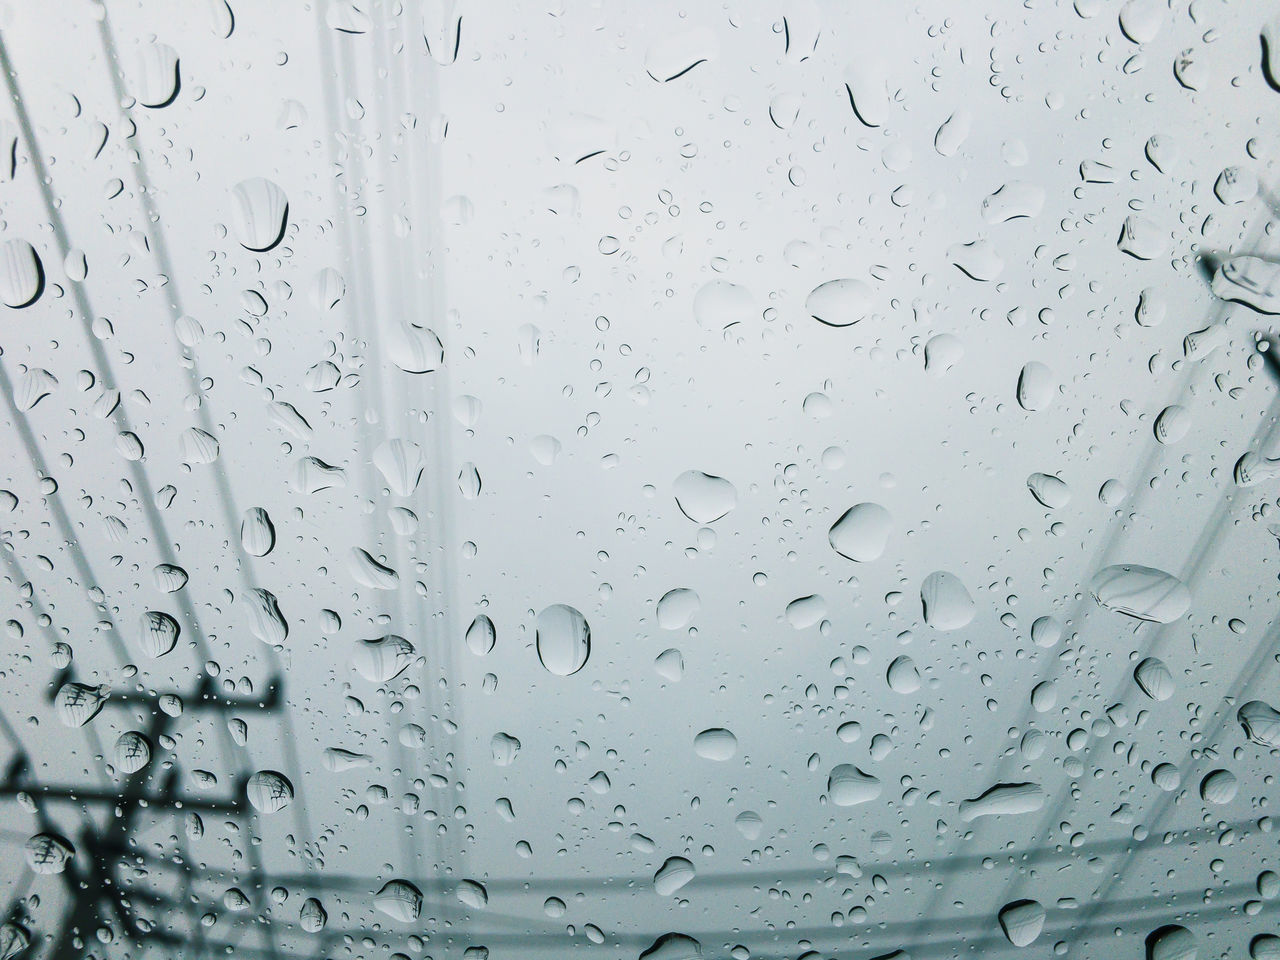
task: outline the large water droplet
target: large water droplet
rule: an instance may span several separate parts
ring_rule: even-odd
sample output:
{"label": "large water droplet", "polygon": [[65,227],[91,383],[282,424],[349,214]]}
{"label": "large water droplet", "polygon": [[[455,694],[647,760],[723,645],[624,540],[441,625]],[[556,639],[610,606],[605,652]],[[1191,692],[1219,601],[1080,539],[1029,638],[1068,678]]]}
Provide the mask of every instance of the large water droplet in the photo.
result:
{"label": "large water droplet", "polygon": [[985,816],[1010,815],[1019,815],[1037,811],[1043,807],[1045,800],[1044,790],[1038,784],[1022,782],[1024,783],[1003,783],[993,786],[976,798],[960,802],[959,808],[960,818],[967,823]]}
{"label": "large water droplet", "polygon": [[266,510],[260,507],[253,507],[245,511],[241,525],[241,543],[245,552],[254,557],[266,557],[275,546],[275,528]]}
{"label": "large water droplet", "polygon": [[396,677],[413,663],[415,652],[413,644],[405,638],[397,635],[388,635],[373,639],[366,639],[358,641],[353,659],[356,670],[365,679],[374,683],[385,683]]}
{"label": "large water droplet", "polygon": [[880,780],[851,764],[841,764],[831,770],[828,780],[827,793],[832,803],[838,806],[851,806],[869,802],[878,798],[882,790],[882,785]]}
{"label": "large water droplet", "polygon": [[278,646],[287,639],[289,628],[274,594],[262,588],[252,588],[241,595],[241,599],[248,613],[250,630],[255,637],[262,642],[272,646]]}
{"label": "large water droplet", "polygon": [[33,872],[44,875],[62,874],[75,855],[75,849],[69,841],[59,835],[51,833],[40,833],[31,837],[24,846],[25,860]]}
{"label": "large water droplet", "polygon": [[1246,737],[1250,741],[1269,748],[1280,747],[1280,713],[1264,701],[1254,700],[1242,705],[1237,712],[1237,720],[1240,724]]}
{"label": "large water droplet", "polygon": [[249,801],[255,809],[264,814],[272,814],[278,812],[291,803],[294,797],[294,788],[289,779],[279,772],[268,770],[261,770],[251,775],[246,785],[246,793]]}
{"label": "large water droplet", "polygon": [[460,903],[473,909],[481,909],[488,906],[488,892],[484,885],[477,881],[468,879],[460,881],[455,891],[456,896]]}
{"label": "large water droplet", "polygon": [[903,694],[910,694],[915,692],[921,687],[921,678],[913,660],[909,657],[904,655],[896,658],[889,666],[886,673],[886,679],[889,686],[893,691]]}
{"label": "large water droplet", "polygon": [[1171,924],[1158,928],[1148,935],[1145,942],[1147,960],[1196,960],[1198,951],[1195,936],[1186,927]]}
{"label": "large water droplet", "polygon": [[159,658],[171,652],[175,647],[181,630],[178,623],[171,615],[158,611],[147,611],[141,615],[139,623],[139,643],[144,653],[151,658]]}
{"label": "large water droplet", "polygon": [[676,588],[665,593],[658,601],[656,612],[658,625],[664,630],[678,630],[688,625],[700,609],[700,597],[694,590],[687,588]]}
{"label": "large water droplet", "polygon": [[380,912],[401,923],[413,923],[420,917],[423,899],[421,891],[413,884],[405,880],[390,880],[374,895],[374,906]]}
{"label": "large water droplet", "polygon": [[927,577],[921,586],[921,598],[925,622],[936,630],[949,631],[962,628],[972,621],[976,612],[975,604],[961,580],[951,572],[937,571]]}
{"label": "large water droplet", "polygon": [[998,913],[998,920],[1002,930],[1011,944],[1018,947],[1028,946],[1036,940],[1042,931],[1046,917],[1046,912],[1043,906],[1035,900],[1025,899],[1006,904]]}
{"label": "large water droplet", "polygon": [[392,492],[399,496],[409,497],[416,490],[425,466],[425,460],[421,448],[418,444],[401,439],[389,439],[380,444],[373,454],[373,462],[386,481]]}
{"label": "large water droplet", "polygon": [[235,186],[232,191],[233,200],[232,215],[233,226],[243,246],[252,251],[263,252],[274,248],[283,237],[286,225],[289,205],[284,191],[272,181],[259,177],[243,181]]}
{"label": "large water droplet", "polygon": [[494,623],[487,615],[482,614],[474,618],[465,635],[465,642],[469,650],[477,656],[484,656],[492,651],[496,643],[496,629]]}
{"label": "large water droplet", "polygon": [[151,759],[152,754],[151,743],[145,735],[136,731],[126,731],[117,739],[114,749],[114,763],[118,771],[128,775],[138,772],[147,766]]}
{"label": "large water droplet", "polygon": [[42,262],[32,245],[21,239],[11,239],[0,246],[0,299],[6,306],[16,309],[27,307],[36,301],[43,291],[45,282]]}
{"label": "large water droplet", "polygon": [[565,604],[555,604],[546,608],[538,614],[536,622],[536,647],[539,660],[548,671],[562,677],[571,676],[583,668],[589,658],[591,646],[591,632],[587,621],[577,609]]}
{"label": "large water droplet", "polygon": [[865,282],[850,278],[842,278],[824,282],[813,289],[806,298],[805,311],[815,319],[829,326],[844,327],[857,323],[867,317],[871,310],[872,290]]}
{"label": "large water droplet", "polygon": [[829,542],[837,553],[853,561],[869,562],[880,558],[884,553],[892,527],[892,517],[888,510],[876,503],[867,502],[858,504],[845,511],[829,530]]}
{"label": "large water droplet", "polygon": [[1267,314],[1280,314],[1280,263],[1251,256],[1237,256],[1229,259],[1216,269],[1211,285],[1212,293],[1221,299],[1240,303],[1260,313]]}
{"label": "large water droplet", "polygon": [[1037,361],[1031,361],[1024,365],[1020,373],[1017,388],[1017,399],[1020,406],[1027,411],[1033,412],[1045,409],[1052,401],[1055,386],[1050,368],[1044,364]]}
{"label": "large water droplet", "polygon": [[737,505],[737,491],[733,484],[724,478],[691,469],[677,477],[673,485],[674,496],[681,512],[692,521],[702,524],[712,523],[724,517]]}
{"label": "large water droplet", "polygon": [[645,70],[652,79],[660,83],[670,82],[685,75],[699,65],[715,59],[719,51],[718,39],[711,30],[700,27],[669,35],[649,48],[645,56]]}
{"label": "large water droplet", "polygon": [[671,896],[695,878],[696,871],[692,862],[685,858],[679,856],[668,858],[656,872],[653,878],[654,891],[661,896]]}
{"label": "large water droplet", "polygon": [[1181,618],[1189,609],[1192,597],[1189,590],[1179,579],[1164,571],[1146,566],[1121,564],[1107,567],[1098,572],[1090,582],[1089,591],[1096,601],[1104,607],[1140,620],[1167,624]]}
{"label": "large water droplet", "polygon": [[730,759],[736,754],[738,746],[738,739],[730,730],[723,728],[710,728],[697,734],[694,739],[694,748],[697,755],[705,759],[722,762]]}
{"label": "large water droplet", "polygon": [[1139,663],[1134,672],[1134,680],[1143,693],[1151,699],[1157,701],[1168,700],[1173,694],[1175,689],[1174,680],[1171,673],[1164,662],[1154,657],[1148,657]]}
{"label": "large water droplet", "polygon": [[153,42],[143,47],[138,56],[138,77],[136,97],[139,103],[148,108],[161,108],[169,105],[176,99],[180,90],[179,54],[171,47],[163,43]]}

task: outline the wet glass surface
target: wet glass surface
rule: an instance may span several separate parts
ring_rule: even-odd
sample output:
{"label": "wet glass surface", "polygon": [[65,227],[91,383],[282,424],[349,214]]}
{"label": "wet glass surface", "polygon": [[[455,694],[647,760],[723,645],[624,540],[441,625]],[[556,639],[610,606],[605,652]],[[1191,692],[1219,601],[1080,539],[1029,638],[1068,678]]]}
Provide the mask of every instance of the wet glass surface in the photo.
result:
{"label": "wet glass surface", "polygon": [[0,655],[0,958],[611,958],[661,960],[980,957],[1280,958],[1280,857],[1271,801],[1280,752],[1280,377],[1274,316],[1280,312],[1280,18],[1261,0],[1027,0],[1021,3],[649,3],[302,0],[10,0],[0,12],[0,573],[6,637]]}

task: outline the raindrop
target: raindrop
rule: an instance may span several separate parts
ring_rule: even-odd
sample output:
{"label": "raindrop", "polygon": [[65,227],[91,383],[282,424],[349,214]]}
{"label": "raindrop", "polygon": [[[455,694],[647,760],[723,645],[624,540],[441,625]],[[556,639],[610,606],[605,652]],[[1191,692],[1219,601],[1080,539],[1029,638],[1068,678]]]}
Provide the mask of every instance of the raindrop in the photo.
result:
{"label": "raindrop", "polygon": [[487,615],[482,614],[475,617],[465,633],[465,643],[469,650],[477,656],[484,656],[492,651],[496,643],[496,629],[494,623]]}
{"label": "raindrop", "polygon": [[210,464],[217,460],[220,450],[218,440],[205,431],[192,427],[184,431],[179,437],[180,456],[184,462],[195,465]]}
{"label": "raindrop", "polygon": [[1195,937],[1188,928],[1178,925],[1166,925],[1155,930],[1147,936],[1145,943],[1147,960],[1196,960],[1198,950]]}
{"label": "raindrop", "polygon": [[1134,681],[1145,695],[1155,701],[1165,701],[1173,695],[1175,688],[1173,676],[1164,662],[1154,657],[1148,657],[1139,663],[1134,672]]}
{"label": "raindrop", "polygon": [[699,65],[715,59],[719,51],[718,40],[713,32],[705,28],[694,28],[680,33],[671,34],[649,48],[645,56],[645,71],[655,81],[661,83],[669,82],[683,76]]}
{"label": "raindrop", "polygon": [[680,630],[691,622],[700,609],[700,597],[694,590],[686,588],[676,588],[665,593],[657,603],[656,614],[659,627],[666,630]]}
{"label": "raindrop", "polygon": [[380,444],[373,454],[373,462],[386,481],[392,492],[399,496],[407,497],[413,494],[419,483],[425,467],[425,460],[420,445],[401,439],[389,439]]}
{"label": "raindrop", "polygon": [[31,837],[26,843],[24,849],[25,859],[34,873],[45,875],[62,874],[75,855],[75,850],[71,843],[61,836],[51,833],[40,833]]}
{"label": "raindrop", "polygon": [[904,655],[896,658],[889,666],[886,673],[887,683],[893,691],[902,694],[910,694],[916,692],[921,687],[921,678],[913,660],[909,657]]}
{"label": "raindrop", "polygon": [[381,563],[361,548],[352,548],[349,558],[348,567],[350,574],[357,583],[370,589],[394,591],[399,586],[399,575],[395,570]]}
{"label": "raindrop", "polygon": [[354,665],[357,672],[365,679],[373,683],[385,683],[399,675],[413,663],[415,652],[413,644],[403,637],[396,635],[387,635],[374,639],[361,640],[357,642],[354,657]]}
{"label": "raindrop", "polygon": [[319,933],[324,929],[327,923],[327,913],[319,900],[313,897],[304,901],[299,914],[299,925],[306,933]]}
{"label": "raindrop", "polygon": [[444,347],[435,332],[429,329],[407,324],[398,324],[392,328],[388,336],[388,354],[395,365],[402,371],[412,374],[424,374],[433,372],[442,365],[444,358]]}
{"label": "raindrop", "polygon": [[1049,367],[1037,361],[1031,361],[1024,365],[1020,373],[1017,386],[1017,400],[1022,409],[1032,412],[1043,410],[1052,402],[1054,391],[1052,373]]}
{"label": "raindrop", "polygon": [[696,872],[694,864],[685,857],[669,857],[656,872],[653,878],[654,891],[661,896],[668,897],[673,895],[695,878]]}
{"label": "raindrop", "polygon": [[473,909],[482,909],[488,906],[488,893],[483,884],[473,880],[465,879],[459,882],[455,892],[460,903]]}
{"label": "raindrop", "polygon": [[713,523],[727,515],[737,505],[737,491],[731,482],[723,478],[699,471],[691,470],[683,473],[674,481],[673,488],[677,506],[688,519],[701,524]]}
{"label": "raindrop", "polygon": [[1212,293],[1220,299],[1240,303],[1260,313],[1271,315],[1280,313],[1280,263],[1249,256],[1238,256],[1229,259],[1216,269],[1211,285]]}
{"label": "raindrop", "polygon": [[260,177],[242,181],[233,188],[232,223],[243,247],[252,251],[263,252],[274,248],[283,237],[286,226],[289,207],[288,200],[283,190],[271,181]]}
{"label": "raindrop", "polygon": [[43,265],[34,248],[23,239],[11,239],[0,246],[0,298],[8,307],[16,309],[27,307],[36,301],[43,292],[45,284]]}
{"label": "raindrop", "polygon": [[183,568],[173,564],[162,563],[153,567],[153,580],[156,590],[165,593],[174,593],[184,588],[190,579]]}
{"label": "raindrop", "polygon": [[1240,724],[1247,739],[1252,742],[1270,748],[1280,747],[1280,713],[1264,701],[1254,700],[1242,705],[1237,712],[1237,720]]}
{"label": "raindrop", "polygon": [[738,742],[737,738],[730,730],[722,728],[712,728],[701,731],[694,737],[694,750],[699,757],[710,760],[722,762],[730,759],[737,754]]}
{"label": "raindrop", "polygon": [[999,912],[998,920],[1002,930],[1011,944],[1018,947],[1028,946],[1036,940],[1042,931],[1046,917],[1046,912],[1043,906],[1035,900],[1025,899],[1006,904]]}
{"label": "raindrop", "polygon": [[936,571],[927,577],[921,586],[921,599],[926,623],[937,630],[950,631],[965,627],[973,620],[976,610],[974,602],[960,579],[948,571]]}
{"label": "raindrop", "polygon": [[117,769],[127,775],[135,773],[146,767],[151,760],[152,750],[150,742],[144,734],[136,731],[124,732],[117,740],[114,749],[114,763]]}
{"label": "raindrop", "polygon": [[858,323],[870,314],[872,291],[866,283],[856,279],[842,278],[824,282],[813,289],[806,298],[805,311],[816,320],[831,327],[845,327]]}
{"label": "raindrop", "polygon": [[1191,594],[1187,587],[1174,576],[1158,569],[1137,565],[1113,565],[1105,568],[1095,575],[1089,586],[1090,593],[1101,606],[1140,620],[1161,623],[1168,623],[1180,619],[1191,606]]}
{"label": "raindrop", "polygon": [[55,706],[60,720],[65,726],[73,728],[85,726],[101,711],[108,697],[105,686],[93,686],[73,681],[69,681],[61,686],[55,697]]}
{"label": "raindrop", "polygon": [[422,892],[413,884],[406,880],[389,880],[374,896],[374,906],[380,912],[401,923],[413,923],[420,917],[423,900]]}
{"label": "raindrop", "polygon": [[577,609],[565,604],[554,604],[542,610],[536,617],[536,648],[538,657],[543,667],[553,674],[563,677],[571,676],[583,668],[589,658],[591,645],[591,632],[587,621]]}
{"label": "raindrop", "polygon": [[143,653],[152,658],[159,658],[171,652],[176,645],[180,632],[180,625],[171,615],[157,611],[146,611],[141,615],[139,623],[139,640]]}
{"label": "raindrop", "polygon": [[876,503],[867,502],[858,504],[845,511],[829,530],[829,543],[836,552],[847,559],[859,562],[869,562],[879,559],[885,551],[892,527],[892,517],[887,509]]}
{"label": "raindrop", "polygon": [[241,525],[241,541],[243,549],[250,555],[256,557],[264,557],[271,552],[275,544],[275,529],[266,510],[260,507],[253,507],[245,511]]}
{"label": "raindrop", "polygon": [[1071,497],[1070,491],[1066,483],[1058,477],[1042,473],[1033,473],[1028,477],[1027,485],[1031,493],[1040,504],[1050,509],[1059,509],[1066,506],[1069,502]]}
{"label": "raindrop", "polygon": [[269,770],[255,772],[248,780],[246,786],[246,794],[251,805],[260,813],[271,814],[278,812],[288,805],[294,799],[294,789],[292,784],[283,774]]}
{"label": "raindrop", "polygon": [[985,816],[1018,815],[1037,811],[1043,807],[1045,800],[1044,790],[1037,784],[1025,783],[1004,783],[993,786],[976,798],[962,801],[959,807],[959,813],[962,820],[967,823]]}
{"label": "raindrop", "polygon": [[851,806],[869,802],[878,798],[882,790],[882,785],[880,780],[851,764],[841,764],[832,769],[828,777],[827,793],[832,803],[838,806]]}
{"label": "raindrop", "polygon": [[178,53],[171,47],[163,43],[153,42],[143,47],[139,54],[138,83],[136,97],[139,103],[148,108],[160,108],[170,105],[177,97],[180,91],[180,74]]}
{"label": "raindrop", "polygon": [[806,629],[820,622],[827,616],[827,604],[823,597],[815,594],[797,598],[786,605],[785,615],[788,622],[794,629]]}
{"label": "raindrop", "polygon": [[1213,770],[1203,778],[1200,787],[1201,798],[1206,802],[1218,805],[1230,803],[1236,796],[1238,789],[1238,781],[1235,775],[1224,769]]}
{"label": "raindrop", "polygon": [[275,595],[269,591],[259,588],[253,588],[241,594],[241,600],[248,612],[250,632],[260,641],[272,646],[277,646],[283,643],[288,636],[289,628],[281,612]]}

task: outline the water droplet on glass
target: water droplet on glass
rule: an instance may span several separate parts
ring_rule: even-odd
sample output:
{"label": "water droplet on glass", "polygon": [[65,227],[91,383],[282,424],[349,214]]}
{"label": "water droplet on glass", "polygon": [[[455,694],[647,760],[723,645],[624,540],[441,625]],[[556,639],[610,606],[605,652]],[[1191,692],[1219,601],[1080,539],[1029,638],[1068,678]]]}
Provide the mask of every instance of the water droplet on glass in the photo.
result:
{"label": "water droplet on glass", "polygon": [[833,804],[840,806],[851,806],[869,802],[878,798],[882,790],[882,785],[880,780],[851,764],[842,764],[833,768],[828,776],[827,794]]}
{"label": "water droplet on glass", "polygon": [[1181,618],[1191,606],[1191,595],[1186,586],[1174,576],[1159,569],[1138,565],[1121,565],[1107,566],[1091,579],[1089,590],[1095,601],[1104,607],[1137,619],[1159,623],[1169,623]]}
{"label": "water droplet on glass", "polygon": [[260,507],[253,507],[245,511],[241,524],[241,543],[245,552],[254,557],[266,557],[275,546],[275,528],[266,510]]}
{"label": "water droplet on glass", "polygon": [[1045,800],[1044,790],[1037,784],[1025,782],[1021,783],[1004,783],[993,786],[976,798],[962,801],[959,806],[959,813],[962,820],[967,823],[985,816],[1019,815],[1037,811],[1043,807]]}
{"label": "water droplet on glass", "polygon": [[685,858],[679,856],[668,858],[656,872],[653,878],[654,891],[661,896],[668,897],[673,895],[695,878],[696,871],[692,862]]}
{"label": "water droplet on glass", "polygon": [[269,770],[262,770],[253,774],[246,783],[246,794],[251,805],[259,812],[265,814],[276,813],[288,805],[294,799],[294,789],[292,784],[283,774]]}
{"label": "water droplet on glass", "polygon": [[1009,903],[1000,909],[998,916],[1000,927],[1011,944],[1018,947],[1028,946],[1036,940],[1042,931],[1046,917],[1046,912],[1043,906],[1035,900],[1024,899]]}
{"label": "water droplet on glass", "polygon": [[1251,742],[1270,748],[1280,747],[1280,713],[1264,701],[1254,700],[1242,705],[1237,712],[1237,721],[1241,726],[1245,736]]}
{"label": "water droplet on glass", "polygon": [[161,108],[169,105],[176,99],[180,91],[180,74],[178,53],[171,47],[163,43],[153,42],[144,46],[138,56],[138,69],[136,91],[136,99],[142,105],[149,108]]}
{"label": "water droplet on glass", "polygon": [[871,311],[872,290],[865,282],[851,278],[828,280],[814,288],[808,295],[805,302],[805,310],[807,314],[826,325],[834,327],[845,327],[859,322],[867,317]]}
{"label": "water droplet on glass", "polygon": [[736,754],[738,746],[738,740],[732,732],[723,728],[710,728],[697,734],[694,739],[694,749],[697,755],[705,759],[722,762],[730,759]]}
{"label": "water droplet on glass", "polygon": [[1175,688],[1173,676],[1164,662],[1154,657],[1148,657],[1141,661],[1134,670],[1134,679],[1140,690],[1153,701],[1165,701],[1173,695]]}
{"label": "water droplet on glass", "polygon": [[75,855],[75,849],[68,840],[58,835],[50,833],[40,833],[31,837],[25,844],[24,853],[26,861],[33,872],[44,875],[62,874]]}
{"label": "water droplet on glass", "polygon": [[374,639],[364,639],[357,642],[353,659],[356,671],[365,679],[373,683],[385,683],[393,679],[405,670],[413,663],[415,652],[413,644],[403,637],[396,635],[387,635]]}
{"label": "water droplet on glass", "polygon": [[686,588],[676,588],[665,593],[657,603],[656,614],[659,627],[666,630],[678,630],[688,625],[700,609],[700,597],[694,590]]}
{"label": "water droplet on glass", "polygon": [[492,651],[496,643],[496,629],[494,623],[487,615],[482,614],[475,617],[465,633],[465,643],[469,650],[477,656],[484,656]]}
{"label": "water droplet on glass", "polygon": [[287,221],[289,203],[284,191],[272,181],[259,177],[240,182],[232,189],[232,224],[242,246],[252,251],[263,252],[274,248],[283,237]]}
{"label": "water droplet on glass", "polygon": [[10,308],[19,309],[29,306],[39,298],[45,286],[44,270],[40,258],[30,243],[20,239],[11,239],[0,246],[0,301]]}
{"label": "water droplet on glass", "polygon": [[415,885],[405,880],[396,879],[387,882],[374,896],[374,907],[380,912],[396,921],[407,924],[417,921],[421,914],[423,895]]}
{"label": "water droplet on glass", "polygon": [[890,663],[886,673],[886,679],[889,686],[893,691],[902,694],[910,694],[916,692],[921,687],[921,678],[913,660],[906,655],[898,657]]}
{"label": "water droplet on glass", "polygon": [[953,574],[946,571],[936,571],[927,577],[921,587],[921,599],[926,623],[937,630],[948,631],[964,628],[972,621],[976,613],[975,604],[961,580]]}
{"label": "water droplet on glass", "polygon": [[590,655],[591,641],[591,632],[587,621],[576,608],[563,604],[554,604],[541,611],[536,618],[536,647],[539,660],[545,669],[558,676],[566,677],[575,674],[584,667]]}
{"label": "water droplet on glass", "polygon": [[129,731],[120,735],[115,744],[114,751],[114,764],[119,771],[127,775],[135,773],[146,767],[151,760],[152,752],[150,741],[144,734],[136,731]]}
{"label": "water droplet on glass", "polygon": [[677,505],[685,516],[696,523],[705,524],[713,523],[727,515],[737,505],[737,491],[733,484],[726,479],[699,471],[689,470],[677,477],[673,484],[673,490]]}

